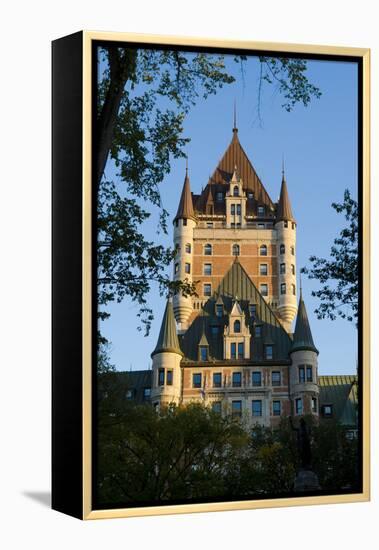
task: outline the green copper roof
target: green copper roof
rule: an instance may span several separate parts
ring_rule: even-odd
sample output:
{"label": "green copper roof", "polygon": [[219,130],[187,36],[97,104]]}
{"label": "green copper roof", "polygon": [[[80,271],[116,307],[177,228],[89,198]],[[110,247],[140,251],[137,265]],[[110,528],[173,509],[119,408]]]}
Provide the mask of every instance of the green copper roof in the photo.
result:
{"label": "green copper roof", "polygon": [[324,405],[332,405],[333,409],[333,417],[346,426],[356,426],[357,421],[358,388],[357,383],[358,377],[354,375],[335,375],[331,376],[319,376],[318,381],[320,389],[319,399],[321,408]]}
{"label": "green copper roof", "polygon": [[[247,274],[240,261],[234,261],[213,295],[204,305],[203,314],[195,318],[188,330],[180,338],[180,342],[186,361],[198,361],[198,346],[204,332],[209,345],[209,359],[217,361],[223,360],[224,341],[223,340],[224,330],[228,323],[229,318],[236,296],[238,296],[238,303],[245,316],[245,322],[251,332],[250,345],[250,363],[265,361],[264,344],[273,344],[274,361],[289,361],[289,353],[291,348],[292,340]],[[215,306],[221,299],[224,306],[224,315],[220,317],[216,316]],[[256,304],[256,319],[251,318],[249,312],[249,304]],[[261,329],[261,336],[255,337],[255,325],[259,325]]]}
{"label": "green copper roof", "polygon": [[293,338],[292,352],[302,350],[309,350],[318,353],[318,351],[314,344],[312,335],[308,319],[306,308],[301,293],[300,297],[294,335]]}
{"label": "green copper roof", "polygon": [[170,352],[177,353],[183,355],[182,350],[181,352],[177,334],[176,329],[175,319],[173,309],[172,302],[168,300],[166,306],[159,335],[157,344],[155,349],[150,356],[152,356],[158,353],[165,352]]}

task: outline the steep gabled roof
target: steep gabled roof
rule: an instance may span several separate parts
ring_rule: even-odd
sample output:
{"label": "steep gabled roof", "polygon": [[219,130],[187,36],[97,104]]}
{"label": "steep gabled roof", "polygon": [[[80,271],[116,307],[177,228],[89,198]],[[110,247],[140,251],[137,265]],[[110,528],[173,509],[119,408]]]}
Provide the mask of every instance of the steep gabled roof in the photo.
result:
{"label": "steep gabled roof", "polygon": [[287,187],[286,180],[283,172],[281,187],[280,196],[278,204],[277,209],[276,221],[295,221],[293,216],[290,202]]}
{"label": "steep gabled roof", "polygon": [[[209,343],[209,356],[211,360],[223,360],[223,339],[224,329],[227,324],[229,315],[233,307],[235,296],[238,296],[238,302],[241,309],[244,313],[252,334],[250,352],[250,362],[264,362],[264,344],[274,344],[274,361],[289,361],[289,356],[292,340],[283,327],[250,278],[240,262],[234,262],[212,297],[205,303],[203,315],[196,318],[186,332],[180,339],[181,346],[186,360],[197,361],[197,346],[203,330],[203,323],[206,336]],[[215,304],[220,302],[221,297],[226,314],[222,318],[215,316]],[[256,303],[256,320],[252,319],[249,314],[249,303]],[[254,324],[262,325],[262,337],[254,337]],[[219,327],[216,335],[214,328],[213,327]]]}
{"label": "steep gabled roof", "polygon": [[151,354],[152,358],[156,353],[169,352],[177,353],[183,355],[181,351],[177,334],[175,320],[172,303],[170,300],[168,300],[166,306],[157,343],[155,350]]}
{"label": "steep gabled roof", "polygon": [[174,219],[174,221],[178,219],[188,219],[190,218],[196,220],[193,207],[193,201],[190,186],[190,182],[188,174],[188,170],[186,167],[186,173],[185,177],[181,196],[179,204],[177,213]]}
{"label": "steep gabled roof", "polygon": [[[252,191],[254,194],[254,203],[266,206],[268,211],[274,211],[274,205],[243,148],[238,137],[238,130],[234,127],[232,139],[216,168],[209,180],[209,182],[200,196],[196,197],[196,210],[200,212],[204,211],[204,207],[209,191],[211,185],[213,193],[226,188],[224,186],[229,184],[231,180],[236,166],[237,168],[238,176],[242,179],[244,191]],[[221,207],[216,200],[215,205],[216,210]],[[253,205],[248,204],[248,210],[252,209]]]}
{"label": "steep gabled roof", "polygon": [[292,352],[302,350],[307,350],[316,352],[318,355],[318,351],[314,344],[312,335],[309,323],[306,309],[305,304],[302,297],[302,293],[300,290],[300,296],[298,309],[296,321],[295,330],[293,338]]}

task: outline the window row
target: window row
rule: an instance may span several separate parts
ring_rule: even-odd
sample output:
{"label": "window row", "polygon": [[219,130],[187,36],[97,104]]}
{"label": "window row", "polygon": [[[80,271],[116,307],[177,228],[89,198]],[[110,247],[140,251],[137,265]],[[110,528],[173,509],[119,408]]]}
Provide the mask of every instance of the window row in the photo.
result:
{"label": "window row", "polygon": [[232,215],[241,215],[241,204],[231,204],[230,209],[231,216]]}
{"label": "window row", "polygon": [[[296,398],[295,401],[295,409],[296,415],[302,415],[304,412],[304,408],[303,399],[301,398]],[[311,399],[311,412],[313,413],[317,413],[317,398],[313,397]]]}
{"label": "window row", "polygon": [[[251,372],[250,383],[252,387],[260,387],[263,385],[262,372],[258,371]],[[226,379],[222,380],[222,372],[218,372],[212,374],[212,388],[220,388],[226,385]],[[277,387],[282,385],[282,380],[281,371],[271,371],[271,386]],[[232,383],[232,387],[242,387],[242,372],[233,372],[231,381]],[[203,378],[201,373],[193,373],[192,378],[192,384],[193,388],[202,388]]]}
{"label": "window row", "polygon": [[[216,201],[219,202],[223,202],[224,200],[224,193],[222,192],[217,192],[216,195]],[[234,186],[233,191],[233,196],[239,196],[239,188],[238,186]],[[254,199],[254,192],[252,191],[248,191],[247,194],[247,198],[250,200]]]}
{"label": "window row", "polygon": [[300,365],[298,368],[299,379],[299,383],[312,382],[313,382],[313,370],[311,365]]}
{"label": "window row", "polygon": [[[203,275],[212,275],[212,263],[204,263],[203,266]],[[259,264],[259,274],[262,276],[268,276],[268,264]],[[233,255],[239,256],[240,252],[240,248],[239,245],[233,245],[232,250]],[[281,263],[280,266],[280,274],[286,274],[286,263]],[[185,273],[191,273],[191,264],[187,262],[185,264]],[[175,263],[175,274],[179,273],[179,263]],[[295,266],[291,263],[291,273],[295,276]]]}
{"label": "window row", "polygon": [[[281,283],[280,287],[280,291],[281,295],[283,295],[287,293],[287,287],[286,283]],[[291,289],[291,293],[292,295],[296,295],[296,286],[293,284],[290,285]]]}
{"label": "window row", "polygon": [[173,370],[169,369],[159,368],[158,371],[158,384],[159,386],[168,385],[172,385],[173,383]]}
{"label": "window row", "polygon": [[[203,251],[204,255],[205,255],[209,256],[213,254],[213,249],[212,244],[208,243],[204,245]],[[262,256],[267,256],[268,254],[268,249],[267,245],[261,245],[259,249],[259,255]],[[240,247],[237,243],[232,246],[232,254],[235,255],[240,255]],[[234,224],[235,225],[241,225],[239,224]],[[232,225],[231,223],[232,227],[233,227],[233,223]]]}
{"label": "window row", "polygon": [[[281,255],[285,254],[286,248],[284,243],[280,244],[280,253]],[[292,244],[290,247],[290,251],[291,255],[295,255],[295,248]]]}
{"label": "window row", "polygon": [[[286,274],[286,265],[285,263],[281,263],[280,266],[280,274]],[[294,275],[295,275],[295,265],[293,264],[291,264],[291,274]]]}
{"label": "window row", "polygon": [[[215,313],[218,318],[222,318],[223,317],[225,312],[224,309],[224,305],[222,304],[216,304],[215,309]],[[257,306],[256,304],[250,303],[248,307],[249,307],[249,314],[252,319],[255,319],[257,314]],[[236,330],[233,331],[236,332]]]}
{"label": "window row", "polygon": [[[263,404],[262,400],[252,400],[251,405],[251,411],[253,417],[263,417]],[[232,415],[236,417],[242,417],[242,400],[232,400],[231,407]],[[282,411],[282,405],[280,400],[272,400],[272,416],[280,416]],[[214,401],[212,404],[212,410],[220,415],[222,411],[222,401]]]}

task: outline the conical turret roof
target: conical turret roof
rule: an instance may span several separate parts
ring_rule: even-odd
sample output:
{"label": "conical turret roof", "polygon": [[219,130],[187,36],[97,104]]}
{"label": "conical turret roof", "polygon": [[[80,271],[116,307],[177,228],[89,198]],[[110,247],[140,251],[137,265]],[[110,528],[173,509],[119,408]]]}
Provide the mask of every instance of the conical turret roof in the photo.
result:
{"label": "conical turret roof", "polygon": [[305,304],[302,297],[302,293],[300,293],[300,297],[297,316],[296,323],[291,352],[302,350],[308,350],[316,352],[318,355],[318,351],[314,344],[306,309]]}
{"label": "conical turret roof", "polygon": [[186,173],[185,177],[181,196],[179,204],[177,213],[174,219],[174,221],[178,219],[188,219],[190,218],[196,220],[194,212],[193,205],[192,196],[190,186],[190,182],[188,174],[188,168],[186,168]]}
{"label": "conical turret roof", "polygon": [[284,173],[283,172],[282,180],[280,196],[279,203],[278,201],[276,220],[277,222],[285,220],[286,221],[290,221],[295,222],[292,212],[291,206],[288,193],[286,181]]}
{"label": "conical turret roof", "polygon": [[175,320],[172,303],[170,300],[168,300],[166,306],[157,343],[156,347],[151,356],[153,356],[158,353],[167,352],[177,353],[178,354],[183,355],[182,351],[181,351],[177,334]]}

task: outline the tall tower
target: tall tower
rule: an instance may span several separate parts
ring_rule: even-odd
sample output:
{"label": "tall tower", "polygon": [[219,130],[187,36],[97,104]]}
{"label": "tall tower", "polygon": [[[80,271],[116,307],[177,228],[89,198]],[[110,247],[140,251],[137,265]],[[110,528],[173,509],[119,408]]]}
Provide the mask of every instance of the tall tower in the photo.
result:
{"label": "tall tower", "polygon": [[[174,246],[177,251],[174,262],[174,280],[186,280],[191,284],[193,273],[193,231],[196,226],[196,218],[194,213],[192,197],[188,172],[188,167],[186,167],[186,172],[181,196],[177,213],[174,219]],[[185,297],[182,293],[178,293],[174,296],[173,303],[175,317],[179,325],[179,329],[182,331],[187,328],[187,322],[192,312],[192,300],[190,296]]]}
{"label": "tall tower", "polygon": [[279,298],[277,310],[287,331],[291,333],[291,325],[297,311],[296,284],[296,223],[292,213],[284,171],[283,168],[280,196],[278,204],[275,227],[277,232],[277,247],[278,293]]}
{"label": "tall tower", "polygon": [[290,353],[292,364],[290,367],[290,396],[293,406],[293,411],[295,415],[310,414],[318,415],[319,404],[318,403],[319,390],[318,381],[318,351],[314,344],[306,309],[300,289],[300,296],[298,312],[292,346]]}
{"label": "tall tower", "polygon": [[183,356],[178,340],[172,303],[168,300],[166,306],[156,347],[151,356],[153,360],[153,384],[151,398],[153,404],[163,405],[167,405],[171,403],[179,404],[181,396],[181,374],[180,363]]}

